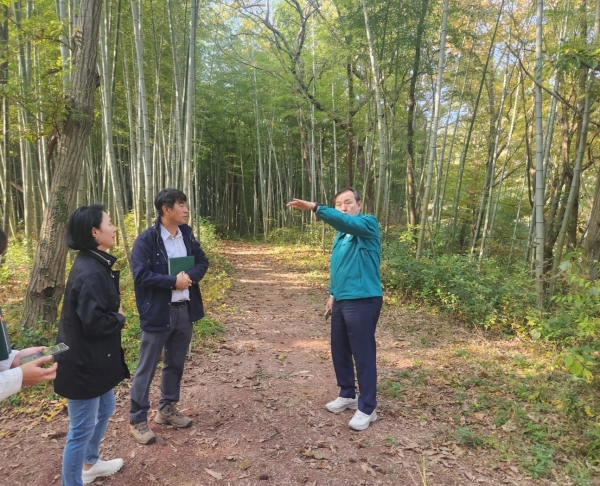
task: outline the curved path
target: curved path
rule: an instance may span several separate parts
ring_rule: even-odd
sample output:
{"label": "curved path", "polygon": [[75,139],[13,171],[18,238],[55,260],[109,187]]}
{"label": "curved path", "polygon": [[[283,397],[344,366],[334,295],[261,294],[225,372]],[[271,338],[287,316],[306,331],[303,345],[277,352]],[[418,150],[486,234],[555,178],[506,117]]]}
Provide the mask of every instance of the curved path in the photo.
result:
{"label": "curved path", "polygon": [[[129,436],[127,428],[128,384],[118,390],[118,409],[110,424],[101,449],[104,458],[121,456],[126,461],[122,471],[111,478],[98,480],[93,484],[133,486],[142,485],[179,486],[216,484],[247,485],[262,484],[285,485],[403,485],[534,484],[515,472],[506,472],[488,463],[485,450],[468,451],[458,446],[448,432],[448,426],[429,416],[423,418],[418,410],[407,410],[401,401],[381,395],[377,422],[364,432],[354,432],[346,426],[353,413],[330,414],[323,406],[337,394],[329,349],[328,327],[321,314],[328,290],[309,283],[300,273],[285,268],[271,248],[229,241],[221,248],[234,268],[234,281],[223,310],[216,313],[227,329],[222,340],[205,353],[197,352],[186,366],[180,408],[195,420],[190,429],[178,430],[150,423],[158,438],[157,444],[139,447]],[[0,441],[0,484],[46,486],[60,483],[60,463],[68,419],[64,416],[47,424],[27,427]],[[397,309],[393,316],[388,310],[383,313],[378,332],[379,352],[379,371],[382,376],[411,364],[413,359],[401,344],[390,339],[389,323],[404,318]],[[158,385],[156,379],[151,390],[152,403],[156,404]],[[444,403],[444,390],[440,387],[440,403]]]}

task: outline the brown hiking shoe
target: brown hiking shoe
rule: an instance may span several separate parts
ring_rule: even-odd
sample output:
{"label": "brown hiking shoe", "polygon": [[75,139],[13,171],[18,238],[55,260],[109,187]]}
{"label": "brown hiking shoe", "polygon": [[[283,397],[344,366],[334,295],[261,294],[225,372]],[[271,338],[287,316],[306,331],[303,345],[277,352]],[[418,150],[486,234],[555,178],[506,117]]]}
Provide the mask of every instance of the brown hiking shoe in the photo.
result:
{"label": "brown hiking shoe", "polygon": [[143,421],[139,422],[130,422],[130,433],[138,443],[144,445],[148,445],[156,442],[156,437],[152,430],[149,429],[147,421]]}
{"label": "brown hiking shoe", "polygon": [[156,415],[154,419],[155,423],[160,424],[169,424],[177,428],[186,428],[192,426],[192,421],[190,418],[186,417],[177,410],[175,404],[170,404],[172,405],[167,405],[157,411]]}

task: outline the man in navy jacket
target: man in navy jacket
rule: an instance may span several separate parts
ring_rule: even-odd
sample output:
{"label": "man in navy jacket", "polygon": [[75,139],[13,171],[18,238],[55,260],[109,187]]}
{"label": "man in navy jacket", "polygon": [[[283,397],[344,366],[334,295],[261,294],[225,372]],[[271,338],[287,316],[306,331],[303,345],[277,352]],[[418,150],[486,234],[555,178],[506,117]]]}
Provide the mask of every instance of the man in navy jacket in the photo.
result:
{"label": "man in navy jacket", "polygon": [[[156,441],[155,434],[148,428],[147,414],[150,407],[149,390],[159,360],[164,348],[164,357],[161,378],[161,397],[154,421],[159,424],[168,424],[180,428],[191,427],[192,421],[176,409],[180,394],[180,383],[184,367],[185,356],[191,340],[193,323],[203,317],[204,313],[199,283],[208,269],[209,262],[193,234],[191,227],[186,224],[188,217],[187,199],[184,193],[176,189],[163,189],[156,197],[154,203],[158,216],[154,225],[140,234],[134,243],[132,255],[135,294],[142,332],[139,361],[131,389],[130,412],[130,431],[136,442],[146,445]],[[190,269],[173,276],[168,272],[168,259],[194,255],[195,265]]]}

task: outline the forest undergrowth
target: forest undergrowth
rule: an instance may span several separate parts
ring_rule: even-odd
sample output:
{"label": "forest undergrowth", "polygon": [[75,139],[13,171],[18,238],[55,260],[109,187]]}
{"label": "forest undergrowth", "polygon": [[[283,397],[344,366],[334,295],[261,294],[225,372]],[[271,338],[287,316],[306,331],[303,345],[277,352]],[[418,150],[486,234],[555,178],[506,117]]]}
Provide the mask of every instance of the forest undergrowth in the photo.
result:
{"label": "forest undergrowth", "polygon": [[[578,254],[568,255],[558,284],[559,292],[544,315],[535,310],[535,285],[527,270],[515,263],[508,270],[505,260],[486,260],[482,265],[464,256],[426,257],[415,261],[412,238],[402,234],[388,239],[383,248],[382,269],[386,307],[393,317],[385,322],[397,341],[396,345],[417,355],[408,366],[380,377],[379,390],[386,398],[397,400],[405,405],[406,415],[418,421],[435,415],[455,425],[447,434],[468,448],[487,448],[496,452],[498,460],[509,460],[535,478],[555,478],[560,485],[567,478],[577,484],[587,484],[600,473],[600,407],[594,343],[598,314],[597,293],[593,285],[580,276]],[[303,272],[315,283],[327,286],[329,252],[319,249],[323,234],[315,229],[312,234],[313,241],[289,247],[291,234],[278,234],[272,238],[278,249],[281,263]],[[435,390],[452,387],[453,398],[445,403]],[[580,369],[569,367],[571,360],[583,362]],[[386,356],[377,359],[385,365]]]}
{"label": "forest undergrowth", "polygon": [[[540,316],[533,308],[533,288],[526,271],[513,268],[507,275],[505,262],[489,260],[482,266],[462,256],[414,259],[411,239],[401,235],[390,239],[384,244],[382,266],[386,308],[389,316],[383,323],[393,335],[396,347],[407,350],[407,365],[380,375],[379,391],[386,399],[401,402],[406,417],[416,420],[442,419],[453,426],[446,431],[449,439],[457,440],[466,448],[488,448],[499,461],[508,461],[535,478],[567,478],[577,484],[588,484],[600,471],[600,408],[593,347],[585,364],[588,374],[574,373],[568,367],[572,348],[588,346],[595,334],[594,286],[577,276],[577,255],[571,255],[565,266],[551,316]],[[48,327],[32,332],[17,327],[31,262],[26,241],[13,239],[0,269],[0,299],[15,347],[53,342],[56,330]],[[267,244],[275,249],[279,263],[300,272],[314,284],[328,286],[330,232],[316,226],[312,232],[275,231]],[[229,265],[218,249],[218,238],[211,223],[202,222],[200,240],[211,261],[211,269],[202,284],[203,297],[208,308],[220,305],[232,279]],[[64,401],[52,392],[51,385],[41,384],[9,398],[3,405],[8,414],[30,414],[48,422],[64,408]],[[139,341],[139,323],[135,310],[133,284],[125,266],[124,255],[120,255],[122,302],[129,320],[122,336],[128,363],[135,370]],[[202,346],[218,337],[225,330],[218,320],[208,317],[196,324],[194,346]],[[451,399],[441,399],[441,389],[451,389]],[[584,335],[581,322],[593,331]],[[387,366],[386,356],[381,354],[378,361]]]}
{"label": "forest undergrowth", "polygon": [[[0,267],[0,304],[14,349],[21,349],[31,346],[54,344],[57,331],[56,326],[44,325],[34,331],[20,327],[19,322],[24,303],[23,299],[27,286],[33,261],[32,252],[35,242],[27,241],[21,236],[10,240],[8,249],[2,260]],[[224,296],[231,284],[230,265],[218,250],[219,239],[212,223],[201,219],[197,236],[210,262],[210,270],[200,284],[207,316],[194,324],[193,349],[208,345],[224,332],[224,327],[218,320],[210,317],[210,309],[220,305]],[[123,248],[118,242],[111,252],[118,260],[114,268],[120,271],[121,303],[127,317],[126,325],[122,333],[122,342],[127,363],[131,372],[135,371],[138,361],[140,330],[132,276],[128,269]],[[34,387],[23,388],[19,393],[8,398],[3,404],[3,413],[15,414],[24,413],[38,415],[40,419],[49,421],[64,408],[66,401],[54,393],[51,384],[42,383]],[[128,234],[135,235],[133,216],[126,219]],[[76,252],[69,254],[67,265],[67,275],[76,253]],[[130,248],[135,238],[131,237]]]}

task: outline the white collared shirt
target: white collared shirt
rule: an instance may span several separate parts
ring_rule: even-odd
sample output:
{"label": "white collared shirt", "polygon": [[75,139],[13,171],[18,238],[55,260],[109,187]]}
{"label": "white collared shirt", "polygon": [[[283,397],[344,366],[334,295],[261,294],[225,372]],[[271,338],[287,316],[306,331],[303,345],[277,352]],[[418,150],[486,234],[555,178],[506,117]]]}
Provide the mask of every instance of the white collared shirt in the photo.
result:
{"label": "white collared shirt", "polygon": [[[166,249],[168,258],[175,258],[187,256],[187,249],[184,242],[182,232],[178,227],[176,236],[174,237],[160,224],[162,238]],[[173,290],[171,302],[176,302],[189,300],[189,289],[183,290]]]}
{"label": "white collared shirt", "polygon": [[13,350],[7,360],[0,361],[0,401],[18,392],[21,388],[23,375],[20,367],[13,368],[11,369],[10,367],[18,352]]}

